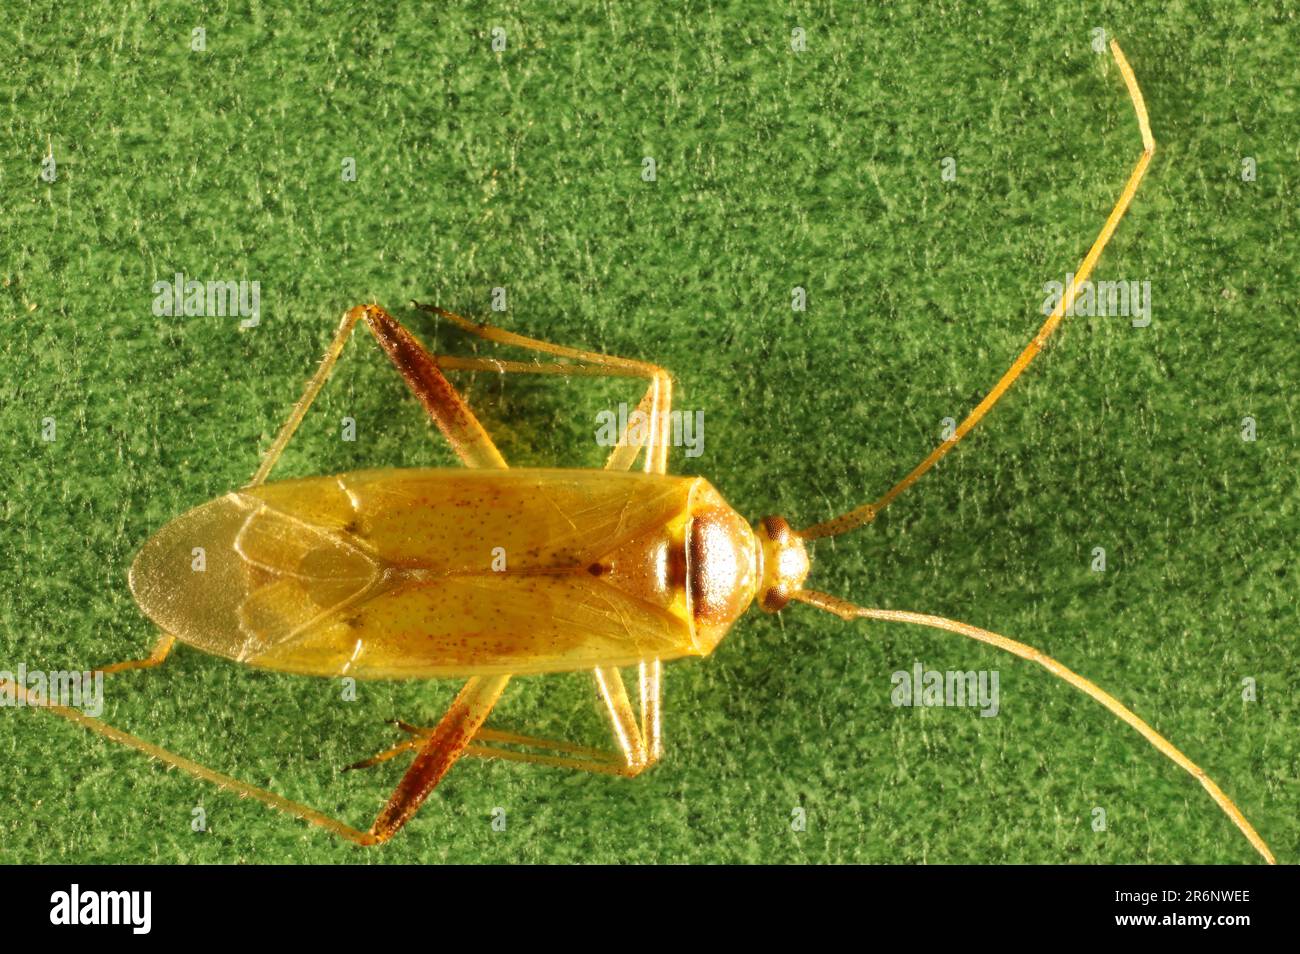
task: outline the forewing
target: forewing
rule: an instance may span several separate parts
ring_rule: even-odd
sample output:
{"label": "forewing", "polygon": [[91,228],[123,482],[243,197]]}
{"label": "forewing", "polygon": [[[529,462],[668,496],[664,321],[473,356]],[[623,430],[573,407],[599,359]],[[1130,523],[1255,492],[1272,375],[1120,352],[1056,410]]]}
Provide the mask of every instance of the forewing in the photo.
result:
{"label": "forewing", "polygon": [[[585,573],[587,563],[648,529],[664,525],[683,511],[692,483],[685,479],[590,471],[384,470],[280,482],[232,493],[176,518],[146,544],[132,569],[132,588],[141,607],[161,628],[198,648],[254,665],[322,675],[347,673],[373,677],[427,676],[471,672],[543,672],[681,655],[691,647],[682,620]],[[206,555],[206,568],[195,572],[190,561],[200,547]]]}
{"label": "forewing", "polygon": [[394,588],[349,609],[343,620],[315,628],[310,638],[282,644],[254,660],[260,665],[292,671],[352,675],[367,678],[402,678],[479,673],[531,673],[578,670],[603,665],[628,665],[647,658],[671,659],[690,651],[689,629],[676,616],[649,606],[590,576],[452,577]]}
{"label": "forewing", "polygon": [[633,473],[571,470],[389,470],[352,473],[338,478],[351,500],[356,520],[355,534],[379,556],[398,566],[423,566],[442,573],[487,572],[496,554],[503,554],[509,570],[581,565],[649,527],[663,524],[684,507],[691,481]]}

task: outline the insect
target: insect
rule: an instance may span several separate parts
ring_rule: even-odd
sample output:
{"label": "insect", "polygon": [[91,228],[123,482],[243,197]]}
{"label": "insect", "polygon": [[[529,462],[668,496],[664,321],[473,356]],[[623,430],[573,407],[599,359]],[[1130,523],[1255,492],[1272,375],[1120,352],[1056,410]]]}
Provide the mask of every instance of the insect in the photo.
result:
{"label": "insect", "polygon": [[[420,306],[488,342],[530,350],[543,356],[532,362],[432,355],[395,319],[375,304],[348,310],[323,360],[248,485],[174,518],[145,544],[130,570],[130,587],[141,609],[164,633],[150,657],[107,666],[104,674],[161,665],[178,641],[239,663],[303,675],[384,679],[459,678],[465,682],[441,720],[430,729],[399,723],[410,737],[354,767],[370,766],[414,751],[414,761],[369,828],[363,830],[183,758],[71,709],[50,706],[55,712],[189,772],[296,815],[364,846],[384,842],[405,825],[460,757],[504,759],[635,777],[661,757],[661,666],[677,658],[708,655],[752,603],[776,613],[795,600],[844,618],[917,623],[961,634],[1038,664],[1103,705],[1199,781],[1266,860],[1274,860],[1266,845],[1226,794],[1195,764],[1113,696],[1031,647],[969,624],[912,612],[863,608],[805,587],[811,564],[805,542],[865,526],[963,439],[1032,361],[1069,309],[1136,193],[1156,148],[1140,89],[1120,48],[1110,45],[1137,115],[1144,148],[1109,216],[1051,316],[991,391],[932,453],[878,500],[798,531],[780,516],[750,526],[705,479],[670,476],[666,470],[673,380],[655,365],[552,344],[468,320],[438,307]],[[367,327],[465,466],[461,469],[380,469],[274,482],[267,479],[359,324]],[[649,425],[643,442],[624,433],[602,470],[509,468],[492,438],[445,375],[448,370],[633,378],[646,382],[638,410]],[[591,671],[617,746],[609,751],[489,728],[486,723],[512,676]],[[619,670],[637,667],[636,708]],[[206,554],[206,571],[192,572],[191,556],[200,546]]]}

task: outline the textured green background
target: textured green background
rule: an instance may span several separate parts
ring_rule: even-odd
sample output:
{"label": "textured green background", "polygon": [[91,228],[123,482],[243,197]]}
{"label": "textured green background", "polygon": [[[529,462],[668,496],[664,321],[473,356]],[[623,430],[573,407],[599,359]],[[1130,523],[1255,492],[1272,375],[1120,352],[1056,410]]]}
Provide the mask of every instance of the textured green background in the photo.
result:
{"label": "textured green background", "polygon": [[[1296,19],[1213,4],[929,4],[667,5],[398,7],[330,14],[266,4],[34,4],[0,23],[6,70],[0,131],[4,205],[0,260],[0,667],[78,668],[142,653],[155,637],[125,588],[132,554],[166,519],[247,479],[347,305],[377,299],[446,351],[474,347],[405,307],[416,296],[485,318],[493,285],[509,288],[508,329],[657,362],[676,373],[680,408],[705,411],[706,453],[673,466],[708,476],[744,514],[813,522],[881,492],[936,443],[943,417],[961,417],[1006,367],[1040,322],[1041,285],[1079,262],[1141,149],[1119,71],[1089,46],[1096,25],[1120,38],[1144,88],[1161,151],[1095,277],[1151,281],[1154,323],[1076,318],[974,437],[868,530],[817,547],[813,584],[861,603],[948,614],[1034,643],[1121,697],[1221,781],[1285,862],[1300,858],[1296,584]],[[168,770],[45,714],[0,711],[0,857],[7,861],[519,861],[1254,862],[1254,852],[1198,785],[1099,707],[1035,667],[952,635],[891,625],[852,625],[797,607],[742,621],[711,659],[668,667],[665,763],[633,782],[508,764],[463,762],[391,845],[367,851]],[[340,776],[336,770],[393,740],[386,718],[436,721],[452,684],[368,684],[350,705],[334,683],[255,672],[182,648],[162,670],[112,678],[105,718],[152,740],[364,826],[397,780],[400,765]],[[451,460],[370,341],[358,340],[283,464],[282,475]],[[478,377],[461,382],[514,463],[595,465],[594,414],[634,389]],[[603,742],[589,677],[563,676],[512,683],[498,725]],[[999,669],[1002,714],[893,708],[889,674],[919,661],[934,669]],[[262,326],[241,333],[234,318],[153,318],[151,284],[179,270],[194,278],[261,281]],[[55,184],[37,176],[50,139],[59,165]],[[356,444],[337,440],[342,415],[358,419]],[[809,289],[808,312],[790,311],[792,286]],[[1093,546],[1107,548],[1108,572],[1088,570]],[[808,52],[790,52],[791,27],[807,30]],[[956,183],[940,181],[941,157],[959,161]],[[1241,182],[1241,157],[1257,158],[1258,181]],[[641,157],[657,158],[658,182],[641,181]],[[1258,419],[1258,441],[1239,438],[1244,415]],[[205,807],[209,832],[190,831],[193,807]],[[189,51],[190,28],[202,25],[208,50]],[[44,416],[58,419],[57,442],[40,441]],[[508,29],[506,53],[489,49],[495,25]],[[357,158],[358,181],[340,181],[344,156]],[[1258,702],[1241,701],[1242,678],[1258,680]],[[789,830],[793,806],[808,811],[806,832]],[[1107,809],[1109,830],[1091,830],[1093,807]]]}

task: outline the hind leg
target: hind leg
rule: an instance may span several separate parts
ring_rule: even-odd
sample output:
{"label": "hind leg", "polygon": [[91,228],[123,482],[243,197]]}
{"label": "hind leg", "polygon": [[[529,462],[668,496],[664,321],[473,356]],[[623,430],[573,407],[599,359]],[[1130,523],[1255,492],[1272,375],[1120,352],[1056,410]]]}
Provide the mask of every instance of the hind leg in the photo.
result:
{"label": "hind leg", "polygon": [[470,467],[503,468],[506,464],[491,438],[458,392],[440,371],[436,360],[405,327],[376,305],[356,306],[345,314],[317,371],[309,381],[248,486],[257,486],[265,481],[329,377],[356,325],[363,320],[402,377],[465,465]]}
{"label": "hind leg", "polygon": [[[659,661],[640,664],[640,683],[642,709],[640,720],[634,712],[619,671],[613,667],[595,669],[596,680],[618,748],[614,751],[581,746],[569,742],[480,727],[457,756],[514,761],[633,778],[657,762],[661,754],[658,713]],[[443,733],[447,720],[445,716],[442,724],[432,729],[422,728],[400,721],[396,724],[411,736],[379,754],[348,767],[352,769],[367,768],[390,760],[410,750],[428,750]],[[547,750],[551,753],[520,751],[521,748]],[[413,765],[407,777],[417,768]]]}
{"label": "hind leg", "polygon": [[175,636],[163,633],[149,656],[141,659],[129,660],[122,661],[94,670],[94,672],[106,675],[118,672],[140,669],[152,668],[162,664],[168,657],[175,644]]}
{"label": "hind leg", "polygon": [[372,825],[369,833],[379,842],[386,841],[407,822],[467,748],[501,695],[511,676],[474,677],[467,681],[438,725],[429,735],[417,757]]}

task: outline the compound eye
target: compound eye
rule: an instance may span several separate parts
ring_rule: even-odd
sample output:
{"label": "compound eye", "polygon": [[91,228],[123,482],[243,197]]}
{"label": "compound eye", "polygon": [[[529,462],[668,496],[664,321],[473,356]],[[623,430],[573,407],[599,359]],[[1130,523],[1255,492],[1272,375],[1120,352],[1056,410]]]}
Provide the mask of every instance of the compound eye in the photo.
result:
{"label": "compound eye", "polygon": [[777,612],[784,608],[790,600],[790,595],[781,587],[771,587],[766,590],[761,598],[760,605],[763,610],[769,612]]}

